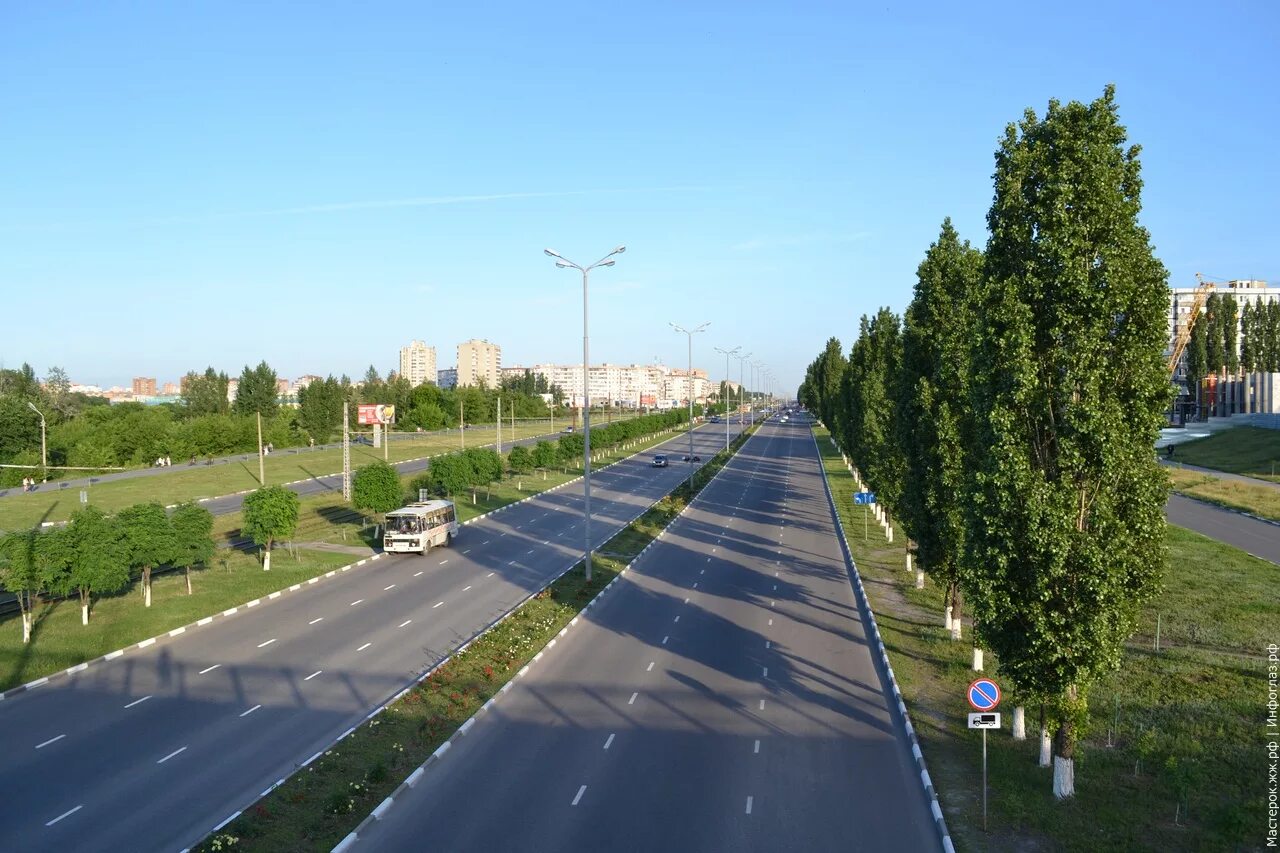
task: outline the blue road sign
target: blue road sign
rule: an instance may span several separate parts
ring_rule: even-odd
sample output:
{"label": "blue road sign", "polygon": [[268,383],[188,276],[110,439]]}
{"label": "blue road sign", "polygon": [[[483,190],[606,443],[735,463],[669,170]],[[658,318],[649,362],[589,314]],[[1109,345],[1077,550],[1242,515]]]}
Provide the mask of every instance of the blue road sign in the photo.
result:
{"label": "blue road sign", "polygon": [[874,504],[876,501],[876,495],[871,492],[859,492],[854,494],[854,501],[855,505],[865,505]]}
{"label": "blue road sign", "polygon": [[983,712],[993,711],[1000,704],[1001,694],[999,686],[991,678],[980,678],[973,681],[969,686],[967,692],[967,699],[969,703],[975,710]]}

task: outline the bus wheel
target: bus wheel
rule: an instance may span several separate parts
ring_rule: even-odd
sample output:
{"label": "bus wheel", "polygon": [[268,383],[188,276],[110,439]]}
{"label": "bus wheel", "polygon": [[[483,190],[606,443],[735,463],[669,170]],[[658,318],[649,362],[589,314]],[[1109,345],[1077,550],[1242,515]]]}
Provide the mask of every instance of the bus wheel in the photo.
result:
{"label": "bus wheel", "polygon": [[449,532],[446,536],[445,543],[444,543],[446,547],[452,547],[454,540],[454,534]]}

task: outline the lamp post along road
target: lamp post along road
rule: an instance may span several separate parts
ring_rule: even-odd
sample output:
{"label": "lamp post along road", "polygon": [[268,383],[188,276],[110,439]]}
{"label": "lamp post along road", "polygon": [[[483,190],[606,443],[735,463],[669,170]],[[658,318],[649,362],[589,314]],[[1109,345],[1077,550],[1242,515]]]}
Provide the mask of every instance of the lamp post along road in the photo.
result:
{"label": "lamp post along road", "polygon": [[687,429],[689,444],[689,485],[691,493],[693,486],[693,473],[695,469],[693,459],[693,403],[694,391],[692,369],[692,338],[694,334],[703,332],[710,323],[710,320],[691,330],[686,329],[674,323],[669,323],[675,331],[686,334],[688,339],[688,396],[689,420]]}
{"label": "lamp post along road", "polygon": [[39,416],[41,423],[41,448],[42,470],[42,480],[47,481],[47,453],[46,430],[46,420],[44,414],[32,402],[28,401],[28,406]]}
{"label": "lamp post along road", "polygon": [[589,374],[588,294],[589,282],[589,272],[596,267],[615,265],[613,256],[625,252],[625,245],[619,245],[605,257],[586,267],[575,264],[551,249],[544,249],[545,254],[555,259],[557,268],[572,268],[582,272],[583,296],[583,426],[584,450],[583,455],[584,477],[584,512],[585,528],[584,539],[585,543],[584,552],[585,579],[590,582],[592,574],[591,558],[592,554],[590,522],[591,518],[590,503],[590,404],[588,378]]}
{"label": "lamp post along road", "polygon": [[728,387],[729,381],[729,365],[730,357],[737,354],[741,346],[728,350],[718,347],[714,347],[715,351],[722,353],[726,356],[726,368],[723,393],[725,429],[725,446],[726,452],[729,448],[730,440],[728,402],[730,396]]}
{"label": "lamp post along road", "polygon": [[745,403],[745,395],[746,385],[744,381],[744,365],[747,359],[751,358],[752,353],[737,356],[740,363],[740,407],[739,416],[741,424],[741,415],[743,414],[741,410]]}

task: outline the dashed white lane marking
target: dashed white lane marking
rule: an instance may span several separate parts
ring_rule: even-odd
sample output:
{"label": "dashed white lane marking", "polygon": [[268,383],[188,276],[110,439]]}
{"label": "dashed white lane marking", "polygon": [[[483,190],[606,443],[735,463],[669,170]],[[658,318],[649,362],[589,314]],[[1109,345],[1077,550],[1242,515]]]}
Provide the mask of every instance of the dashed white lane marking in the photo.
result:
{"label": "dashed white lane marking", "polygon": [[408,625],[412,622],[412,619],[408,619],[396,627],[401,628],[405,627]]}
{"label": "dashed white lane marking", "polygon": [[423,574],[425,572],[421,571],[417,571],[413,576],[413,577],[417,577]]}
{"label": "dashed white lane marking", "polygon": [[358,652],[366,649],[372,645],[372,643],[370,642],[363,645],[357,649]]}
{"label": "dashed white lane marking", "polygon": [[674,622],[678,622],[680,620],[680,616],[678,615],[674,617]]}
{"label": "dashed white lane marking", "polygon": [[693,585],[692,589],[697,589],[698,587],[698,582],[695,582]]}
{"label": "dashed white lane marking", "polygon": [[247,710],[239,715],[242,718],[247,716],[262,707],[260,703]]}
{"label": "dashed white lane marking", "polygon": [[777,601],[771,600],[770,605],[771,608],[775,606]]}
{"label": "dashed white lane marking", "polygon": [[587,787],[584,783],[579,789],[577,793],[570,804],[575,807],[579,802],[584,794],[587,788]]}
{"label": "dashed white lane marking", "polygon": [[83,808],[83,805],[78,805],[48,822],[44,826],[49,827],[77,812]]}
{"label": "dashed white lane marking", "polygon": [[655,662],[650,662],[650,663],[646,669],[646,672],[652,671],[653,668],[655,664]]}
{"label": "dashed white lane marking", "polygon": [[384,591],[388,591],[394,588],[395,588],[396,584],[391,584],[384,588]]}
{"label": "dashed white lane marking", "polygon": [[632,705],[638,696],[638,692],[633,692],[627,704]]}
{"label": "dashed white lane marking", "polygon": [[712,558],[711,557],[707,557],[706,561],[709,562],[710,562]]}
{"label": "dashed white lane marking", "polygon": [[304,677],[304,681],[308,681],[316,677],[321,674],[324,670],[318,670],[313,673],[305,678]]}
{"label": "dashed white lane marking", "polygon": [[753,796],[747,796],[746,803],[745,812],[748,816],[752,813],[753,803]]}
{"label": "dashed white lane marking", "polygon": [[442,560],[438,565],[443,565],[447,563],[448,562],[447,558],[446,560]]}
{"label": "dashed white lane marking", "polygon": [[206,674],[211,671],[220,667],[220,664],[215,664],[202,670],[197,673],[202,675]]}
{"label": "dashed white lane marking", "polygon": [[771,647],[771,641],[766,640],[766,649],[772,648]]}
{"label": "dashed white lane marking", "polygon": [[759,709],[763,711],[765,704],[765,699],[761,699],[759,702]]}
{"label": "dashed white lane marking", "polygon": [[352,603],[348,606],[355,606],[359,604],[360,603],[362,603],[363,599],[358,599],[358,600],[351,602]]}
{"label": "dashed white lane marking", "polygon": [[56,742],[66,737],[65,733],[45,741],[39,744],[35,748],[37,750]]}
{"label": "dashed white lane marking", "polygon": [[466,549],[462,551],[463,554],[467,554],[471,552],[469,551],[472,549]]}
{"label": "dashed white lane marking", "polygon": [[269,640],[262,643],[258,644],[257,648],[263,648],[277,641],[275,637]]}
{"label": "dashed white lane marking", "polygon": [[702,575],[705,573],[705,569],[701,570],[700,570],[699,574]]}
{"label": "dashed white lane marking", "polygon": [[469,586],[464,587],[462,591],[465,591],[463,592],[470,590],[472,587],[472,585],[467,585]]}
{"label": "dashed white lane marking", "polygon": [[777,587],[776,583],[774,586],[773,584],[773,591],[776,591]]}
{"label": "dashed white lane marking", "polygon": [[158,760],[156,763],[161,764],[178,755],[186,750],[188,746],[185,746],[177,750],[176,750],[163,758]]}
{"label": "dashed white lane marking", "polygon": [[491,577],[495,574],[494,572],[490,572],[485,576],[487,577]]}
{"label": "dashed white lane marking", "polygon": [[615,737],[615,733],[611,733],[608,737],[602,749],[608,750],[611,745]]}
{"label": "dashed white lane marking", "polygon": [[490,541],[491,540],[486,540],[486,541],[481,544],[483,545],[488,545]]}
{"label": "dashed white lane marking", "polygon": [[317,624],[318,622],[323,620],[324,617],[320,617],[311,621],[307,624],[312,625]]}
{"label": "dashed white lane marking", "polygon": [[669,639],[669,634],[668,636],[664,636],[664,637],[661,644],[666,645]]}
{"label": "dashed white lane marking", "polygon": [[433,609],[437,608],[443,605],[444,601],[440,601],[433,605],[432,608]]}
{"label": "dashed white lane marking", "polygon": [[131,708],[146,701],[152,697],[151,695],[147,695],[128,704],[123,707],[126,709]]}
{"label": "dashed white lane marking", "polygon": [[684,600],[684,604],[688,604],[690,599],[687,596]]}
{"label": "dashed white lane marking", "polygon": [[514,560],[509,562],[509,565],[516,565],[517,563],[518,562]]}
{"label": "dashed white lane marking", "polygon": [[767,667],[763,667],[763,678],[768,678],[768,669]]}
{"label": "dashed white lane marking", "polygon": [[754,742],[754,753],[759,755],[760,749],[760,740],[756,739]]}

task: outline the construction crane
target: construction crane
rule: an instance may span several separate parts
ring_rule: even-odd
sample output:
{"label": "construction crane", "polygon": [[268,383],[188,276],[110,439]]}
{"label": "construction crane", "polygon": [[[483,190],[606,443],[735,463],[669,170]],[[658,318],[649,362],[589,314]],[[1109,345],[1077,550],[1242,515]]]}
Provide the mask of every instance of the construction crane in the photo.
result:
{"label": "construction crane", "polygon": [[1175,338],[1172,351],[1168,361],[1168,370],[1171,378],[1175,375],[1178,364],[1189,342],[1194,324],[1203,310],[1209,295],[1214,291],[1215,283],[1204,279],[1202,273],[1196,273],[1198,284],[1185,322],[1177,326]]}

